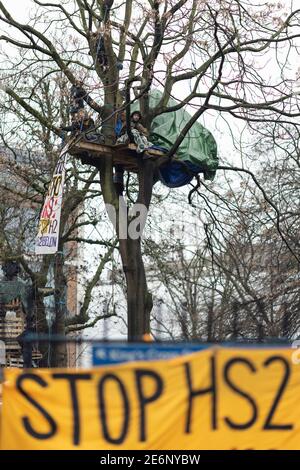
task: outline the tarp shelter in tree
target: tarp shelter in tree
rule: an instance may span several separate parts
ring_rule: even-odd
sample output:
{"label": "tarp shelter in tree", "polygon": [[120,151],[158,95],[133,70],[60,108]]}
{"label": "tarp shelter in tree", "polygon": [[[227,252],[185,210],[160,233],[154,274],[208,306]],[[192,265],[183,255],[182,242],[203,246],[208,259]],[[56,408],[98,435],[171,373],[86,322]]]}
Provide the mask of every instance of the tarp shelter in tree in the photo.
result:
{"label": "tarp shelter in tree", "polygon": [[[218,166],[217,145],[215,140],[211,133],[197,121],[187,133],[176,152],[176,157],[166,164],[160,167],[159,174],[161,182],[170,187],[177,187],[182,186],[190,182],[194,174],[203,173],[205,179],[213,180]],[[181,109],[162,114],[154,118],[151,124],[150,135],[149,140],[156,146],[169,150],[175,142],[179,134],[191,118],[190,114],[182,108]],[[150,107],[155,107],[161,99],[162,95],[160,91],[156,90],[150,93]],[[177,100],[170,98],[168,102],[168,107],[173,107],[179,105]],[[132,110],[139,109],[139,106],[134,104]],[[186,165],[181,165],[182,161]]]}
{"label": "tarp shelter in tree", "polygon": [[[154,118],[151,124],[149,141],[155,145],[144,152],[156,159],[159,177],[160,181],[165,185],[172,188],[187,185],[198,173],[203,173],[205,179],[213,180],[218,166],[217,146],[214,138],[210,132],[198,122],[193,125],[184,138],[172,159],[168,159],[165,154],[172,146],[182,130],[192,117],[182,108],[176,111],[164,113]],[[114,165],[122,165],[125,170],[132,172],[138,172],[138,160],[143,157],[135,151],[135,144],[126,145],[122,144],[114,146],[89,142],[78,140],[69,150],[69,154],[80,157],[82,162],[97,166],[97,160],[106,155],[112,156]],[[160,92],[156,90],[150,93],[150,107],[157,105],[162,96]],[[178,104],[174,99],[170,98],[167,106],[172,107]],[[139,103],[134,103],[131,107],[131,111],[139,110]]]}

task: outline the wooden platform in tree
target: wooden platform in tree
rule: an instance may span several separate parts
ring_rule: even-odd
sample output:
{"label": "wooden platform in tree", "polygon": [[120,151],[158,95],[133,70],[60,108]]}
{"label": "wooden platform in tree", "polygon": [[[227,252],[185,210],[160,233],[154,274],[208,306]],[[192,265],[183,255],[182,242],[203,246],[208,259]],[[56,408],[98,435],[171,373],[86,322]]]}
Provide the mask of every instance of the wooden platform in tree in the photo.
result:
{"label": "wooden platform in tree", "polygon": [[139,161],[148,159],[154,160],[157,167],[167,162],[169,159],[163,152],[153,149],[148,149],[142,154],[136,153],[136,144],[119,144],[112,146],[81,140],[73,145],[68,152],[70,154],[81,159],[83,163],[90,164],[96,166],[99,164],[99,159],[108,156],[113,158],[113,165],[122,165],[125,171],[137,173],[139,169]]}

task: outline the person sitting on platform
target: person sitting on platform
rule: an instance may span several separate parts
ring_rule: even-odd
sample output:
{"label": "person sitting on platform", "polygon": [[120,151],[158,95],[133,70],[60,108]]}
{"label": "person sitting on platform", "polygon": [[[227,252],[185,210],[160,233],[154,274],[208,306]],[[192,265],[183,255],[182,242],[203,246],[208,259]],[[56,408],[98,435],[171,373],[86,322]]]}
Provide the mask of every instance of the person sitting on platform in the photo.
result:
{"label": "person sitting on platform", "polygon": [[59,128],[60,131],[63,132],[71,132],[71,135],[75,135],[79,133],[81,124],[79,118],[78,120],[78,115],[74,113],[74,114],[71,115],[71,124],[67,126],[65,126],[61,124]]}
{"label": "person sitting on platform", "polygon": [[104,143],[105,139],[103,135],[96,133],[95,124],[93,119],[84,109],[80,109],[78,113],[72,116],[72,121],[71,125],[67,126],[61,126],[60,129],[61,131],[70,132],[73,136],[81,133],[85,133],[84,137],[86,141],[100,143]]}
{"label": "person sitting on platform", "polygon": [[[151,142],[149,142],[147,138],[149,134],[148,130],[142,125],[142,116],[139,111],[135,111],[131,113],[130,119],[131,125],[131,130],[137,149],[136,148],[137,153],[142,153],[148,148],[152,146]],[[117,137],[117,143],[124,143],[124,144],[129,142],[129,138],[127,132],[126,119],[125,112],[122,112],[120,118],[122,126]]]}
{"label": "person sitting on platform", "polygon": [[[134,141],[137,146],[136,153],[142,153],[148,148],[152,146],[152,145],[147,138],[149,134],[148,130],[142,125],[142,116],[139,111],[135,111],[131,113],[131,129],[134,139]],[[126,118],[126,112],[122,111],[119,115],[116,123],[115,130],[117,138],[116,144],[123,143],[125,144],[129,142],[129,138],[127,133]],[[124,187],[124,169],[122,165],[118,164],[115,168],[113,179],[116,191],[119,196],[123,195]]]}

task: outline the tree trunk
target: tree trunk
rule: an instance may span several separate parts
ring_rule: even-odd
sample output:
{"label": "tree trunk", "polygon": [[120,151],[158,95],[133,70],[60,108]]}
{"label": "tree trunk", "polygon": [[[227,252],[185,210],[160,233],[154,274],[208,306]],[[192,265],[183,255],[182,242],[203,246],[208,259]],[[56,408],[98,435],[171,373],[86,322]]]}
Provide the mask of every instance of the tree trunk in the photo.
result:
{"label": "tree trunk", "polygon": [[[45,307],[42,296],[36,294],[35,303],[36,314],[37,324],[37,331],[36,329],[37,334],[45,335],[48,331],[48,323],[47,323]],[[48,358],[49,344],[43,341],[38,343],[38,351],[42,354],[42,358],[39,362],[39,367],[49,367]]]}
{"label": "tree trunk", "polygon": [[[55,318],[52,327],[52,334],[65,338],[65,324],[66,302],[66,286],[67,284],[63,269],[64,269],[63,255],[61,252],[61,247],[56,256],[56,263],[54,272],[55,284]],[[67,348],[66,341],[55,342],[50,345],[52,351],[50,365],[53,367],[65,367],[68,365]]]}
{"label": "tree trunk", "polygon": [[[112,218],[108,210],[108,214],[114,224],[118,238],[123,270],[125,275],[127,287],[127,303],[128,337],[128,341],[141,340],[144,333],[150,333],[150,313],[152,309],[152,296],[148,290],[144,265],[142,257],[141,242],[141,238],[136,239],[132,239],[128,232],[128,228],[130,221],[124,198],[118,198],[116,194],[112,179],[112,167],[109,167],[109,161],[106,161],[100,170],[100,175],[102,191],[105,203],[114,207],[115,213]],[[141,204],[148,209],[150,204],[152,193],[154,169],[154,163],[147,160],[143,161],[142,156],[138,156],[139,160],[139,194],[136,203]],[[126,223],[126,229],[125,238],[120,228],[120,220]],[[143,233],[143,226],[140,232]]]}
{"label": "tree trunk", "polygon": [[[124,238],[120,232],[119,221],[120,212],[128,227],[128,212],[124,199],[120,201],[117,195],[113,181],[113,162],[111,157],[105,157],[99,165],[101,185],[102,192],[105,204],[113,206],[116,218],[112,220],[114,224],[119,242],[122,263],[127,285],[128,340],[140,339],[145,332],[150,332],[150,312],[152,308],[152,297],[147,288],[146,278],[141,249],[141,239]],[[115,144],[115,117],[114,113],[122,102],[122,98],[119,92],[119,71],[117,67],[117,59],[112,48],[112,42],[108,19],[106,21],[106,32],[104,36],[104,44],[109,66],[106,73],[98,66],[98,73],[104,85],[104,104],[102,114],[103,125],[102,130],[107,144]],[[137,156],[139,164],[139,193],[136,203],[145,205],[148,209],[150,204],[153,184],[154,166],[153,162],[143,161],[141,155]]]}
{"label": "tree trunk", "polygon": [[[67,348],[66,342],[62,341],[60,342],[55,342],[50,345],[52,353],[51,355],[50,366],[53,367],[65,367],[68,365]],[[62,340],[65,336],[65,317],[64,310],[61,305],[57,305],[55,311],[56,309],[55,319],[52,328],[52,334],[57,335],[62,337]]]}
{"label": "tree trunk", "polygon": [[133,240],[128,238],[127,240],[120,240],[120,250],[122,259],[123,269],[125,274],[127,287],[127,307],[128,329],[128,341],[141,340],[144,333],[150,333],[150,314],[153,305],[152,300],[152,296],[149,292],[147,286],[145,270],[141,250],[141,239]]}
{"label": "tree trunk", "polygon": [[[127,306],[128,328],[128,340],[130,341],[142,339],[143,334],[150,333],[150,315],[153,305],[151,293],[148,290],[145,269],[142,256],[141,238],[134,240],[128,235],[127,240],[120,240],[120,249],[127,286]],[[151,201],[154,177],[154,162],[147,160],[142,160],[142,156],[138,156],[139,160],[139,171],[138,175],[139,185],[139,194],[136,202],[144,206],[148,211]],[[143,232],[144,227],[141,227],[141,235]]]}

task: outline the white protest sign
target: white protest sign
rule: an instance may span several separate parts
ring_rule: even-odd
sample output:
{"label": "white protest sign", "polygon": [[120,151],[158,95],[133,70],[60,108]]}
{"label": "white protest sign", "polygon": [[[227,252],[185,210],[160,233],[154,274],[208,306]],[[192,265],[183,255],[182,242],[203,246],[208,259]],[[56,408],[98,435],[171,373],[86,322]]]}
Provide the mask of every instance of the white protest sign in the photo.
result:
{"label": "white protest sign", "polygon": [[61,151],[53,176],[51,180],[40,217],[39,225],[35,245],[35,254],[55,254],[58,250],[60,223],[61,212],[65,175],[66,155],[70,145],[67,144]]}

